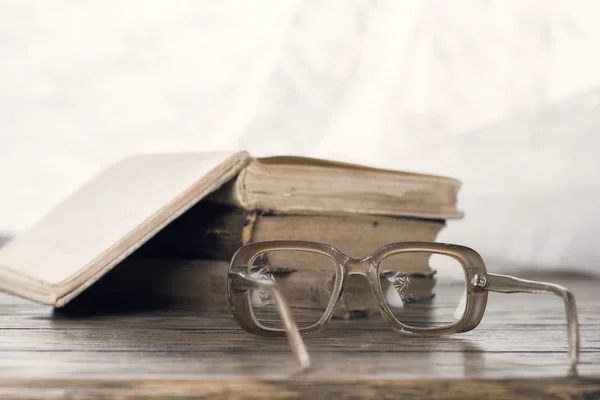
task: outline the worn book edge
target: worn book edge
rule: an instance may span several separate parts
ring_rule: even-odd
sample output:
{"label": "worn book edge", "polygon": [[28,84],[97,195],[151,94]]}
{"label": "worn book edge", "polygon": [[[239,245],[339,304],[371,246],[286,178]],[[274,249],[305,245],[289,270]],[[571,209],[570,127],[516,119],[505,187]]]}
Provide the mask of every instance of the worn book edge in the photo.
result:
{"label": "worn book edge", "polygon": [[[329,160],[306,157],[288,156],[278,156],[263,158],[252,158],[245,169],[231,182],[227,183],[222,190],[210,196],[211,201],[234,205],[248,210],[261,209],[274,213],[291,214],[365,214],[399,216],[432,219],[460,219],[465,215],[456,208],[457,200],[457,194],[462,184],[459,180],[443,176],[377,168]],[[300,168],[305,171],[316,171],[326,169],[337,171],[350,171],[363,179],[381,179],[392,178],[400,187],[412,185],[426,184],[431,186],[419,195],[427,192],[432,195],[432,187],[441,186],[446,190],[453,192],[453,199],[442,203],[429,205],[425,202],[420,202],[416,205],[404,203],[398,207],[374,206],[370,204],[365,207],[358,204],[362,202],[348,198],[344,201],[337,199],[335,207],[330,204],[319,204],[319,198],[315,197],[309,206],[293,205],[288,203],[293,193],[284,194],[278,201],[263,194],[259,195],[248,189],[249,176],[254,173],[275,164],[280,170]],[[399,198],[386,194],[380,193],[378,203],[387,202],[391,204],[402,203]],[[344,193],[340,192],[337,196],[344,197]],[[366,202],[372,201],[367,198],[363,198]]]}

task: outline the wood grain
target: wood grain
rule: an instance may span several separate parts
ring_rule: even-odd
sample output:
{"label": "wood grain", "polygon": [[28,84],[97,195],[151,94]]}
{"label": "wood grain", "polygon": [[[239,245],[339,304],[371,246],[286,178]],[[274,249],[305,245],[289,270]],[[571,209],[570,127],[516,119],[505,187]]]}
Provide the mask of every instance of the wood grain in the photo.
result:
{"label": "wood grain", "polygon": [[446,398],[600,398],[600,304],[597,290],[600,282],[587,279],[571,279],[560,282],[571,288],[577,297],[582,331],[582,350],[579,377],[567,377],[566,333],[562,304],[552,296],[491,294],[485,316],[480,326],[469,333],[433,339],[399,337],[380,317],[351,321],[333,320],[324,332],[305,338],[314,367],[308,373],[300,374],[285,340],[253,336],[240,329],[229,313],[139,310],[120,313],[100,309],[84,313],[80,310],[56,312],[51,308],[6,295],[0,297],[0,398],[199,398],[306,398],[316,396],[334,398]]}
{"label": "wood grain", "polygon": [[85,398],[118,399],[168,398],[187,399],[209,398],[222,399],[269,399],[273,398],[300,399],[326,398],[341,399],[456,399],[513,399],[517,398],[550,399],[600,399],[600,385],[598,380],[578,378],[557,381],[553,379],[544,379],[534,382],[513,379],[509,380],[478,380],[465,386],[463,380],[434,380],[404,381],[378,380],[364,381],[343,380],[306,382],[301,380],[280,380],[262,381],[240,380],[212,380],[208,381],[194,380],[138,380],[116,379],[109,382],[101,380],[47,380],[33,381],[13,380],[0,382],[0,396],[14,398],[26,398],[39,397],[47,399],[81,399]]}

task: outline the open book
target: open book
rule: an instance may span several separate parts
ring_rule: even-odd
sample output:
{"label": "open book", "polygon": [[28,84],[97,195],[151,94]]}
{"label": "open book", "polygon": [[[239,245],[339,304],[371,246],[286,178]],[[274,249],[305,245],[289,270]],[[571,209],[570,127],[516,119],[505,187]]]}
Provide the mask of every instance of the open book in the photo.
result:
{"label": "open book", "polygon": [[31,228],[0,248],[0,290],[60,308],[125,259],[174,220],[181,217],[202,199],[230,204],[247,209],[260,208],[283,214],[321,214],[358,213],[380,215],[400,215],[439,220],[461,217],[456,208],[456,196],[461,182],[450,178],[378,169],[308,158],[293,157],[253,158],[246,152],[209,152],[205,153],[159,154],[142,155],[129,158],[109,167],[62,202]]}

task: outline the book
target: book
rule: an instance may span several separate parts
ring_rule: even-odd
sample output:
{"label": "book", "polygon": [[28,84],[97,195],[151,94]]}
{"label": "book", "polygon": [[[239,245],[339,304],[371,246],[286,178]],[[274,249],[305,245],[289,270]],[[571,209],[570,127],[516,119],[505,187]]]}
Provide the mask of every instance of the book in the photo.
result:
{"label": "book", "polygon": [[0,289],[19,296],[58,307],[63,306],[138,248],[151,237],[205,196],[233,178],[248,163],[249,155],[245,152],[211,152],[194,154],[156,154],[133,156],[110,166],[59,204],[28,230],[17,236],[0,248]]}
{"label": "book", "polygon": [[450,219],[462,217],[462,213],[457,210],[457,193],[461,185],[460,181],[447,177],[373,168],[360,165],[304,157],[280,156],[252,159],[249,163],[226,187],[210,196],[209,200],[240,207],[249,210],[261,209],[274,213],[295,214],[324,214],[341,213],[403,216],[436,219]]}
{"label": "book", "polygon": [[[230,260],[238,247],[251,242],[269,240],[300,240],[322,242],[332,245],[351,257],[360,258],[368,255],[380,247],[393,242],[412,241],[434,241],[437,235],[445,226],[445,220],[358,214],[329,214],[300,215],[274,214],[260,210],[246,210],[241,208],[201,201],[159,232],[139,249],[133,256],[148,258]],[[420,265],[418,270],[406,272],[424,272]]]}
{"label": "book", "polygon": [[[27,231],[17,236],[0,249],[0,290],[61,308],[137,251],[177,220],[181,221],[195,216],[189,210],[200,203],[215,203],[246,211],[244,219],[255,214],[257,227],[272,224],[271,228],[255,228],[248,238],[261,241],[261,232],[270,232],[278,238],[286,238],[282,226],[288,226],[302,216],[312,215],[313,223],[318,220],[321,228],[312,233],[306,231],[307,239],[320,240],[316,232],[330,225],[338,232],[345,229],[334,228],[336,215],[343,219],[343,215],[399,216],[432,222],[439,231],[441,221],[447,218],[458,218],[462,215],[456,209],[456,194],[460,184],[456,179],[372,168],[317,159],[293,157],[278,157],[257,160],[244,151],[167,154],[149,154],[132,157],[112,165],[64,200]],[[192,224],[216,224],[218,215],[209,213],[199,219],[190,218]],[[245,171],[267,168],[262,176]],[[184,236],[175,236],[177,243],[189,240]],[[224,213],[222,218],[233,221],[230,214]],[[333,242],[343,250],[345,245]],[[239,236],[249,232],[243,228]]]}

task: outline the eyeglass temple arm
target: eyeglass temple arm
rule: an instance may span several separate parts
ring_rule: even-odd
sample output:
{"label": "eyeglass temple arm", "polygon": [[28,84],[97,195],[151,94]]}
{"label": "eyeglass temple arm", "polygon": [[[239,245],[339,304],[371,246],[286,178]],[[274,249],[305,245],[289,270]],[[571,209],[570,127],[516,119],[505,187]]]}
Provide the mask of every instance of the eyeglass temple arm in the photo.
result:
{"label": "eyeglass temple arm", "polygon": [[238,289],[259,289],[268,291],[272,296],[279,315],[283,323],[288,341],[293,353],[303,370],[310,368],[310,358],[307,351],[299,330],[294,320],[290,309],[286,301],[274,282],[267,279],[263,279],[249,276],[240,272],[231,274],[232,284]]}
{"label": "eyeglass temple arm", "polygon": [[566,315],[569,347],[569,362],[572,370],[574,371],[579,360],[580,341],[578,317],[574,295],[566,288],[560,285],[550,283],[526,280],[510,276],[488,273],[479,278],[478,286],[486,290],[495,292],[508,293],[549,293],[554,294],[562,298],[564,302]]}

